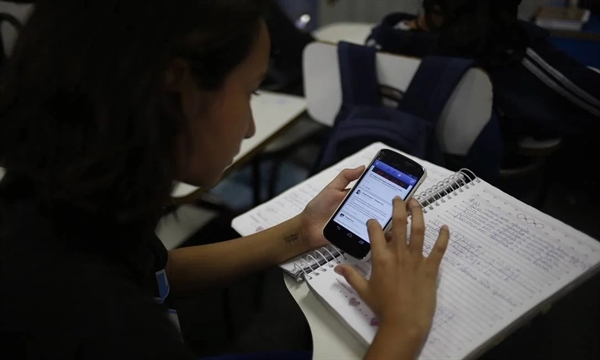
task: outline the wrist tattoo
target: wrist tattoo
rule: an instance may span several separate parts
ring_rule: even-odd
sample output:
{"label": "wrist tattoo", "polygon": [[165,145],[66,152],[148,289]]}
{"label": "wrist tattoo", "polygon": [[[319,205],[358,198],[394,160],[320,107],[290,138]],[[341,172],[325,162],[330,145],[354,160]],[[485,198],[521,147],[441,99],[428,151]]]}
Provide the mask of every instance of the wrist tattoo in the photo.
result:
{"label": "wrist tattoo", "polygon": [[284,236],[284,241],[285,243],[289,243],[293,245],[295,245],[296,241],[299,239],[299,235],[296,233],[292,233],[294,234],[291,234]]}

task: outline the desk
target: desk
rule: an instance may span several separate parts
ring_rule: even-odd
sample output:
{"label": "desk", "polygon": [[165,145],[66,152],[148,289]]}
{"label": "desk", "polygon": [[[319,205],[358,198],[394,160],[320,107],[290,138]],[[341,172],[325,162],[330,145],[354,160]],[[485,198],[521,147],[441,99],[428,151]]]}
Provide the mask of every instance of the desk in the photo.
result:
{"label": "desk", "polygon": [[310,290],[305,281],[299,282],[284,273],[284,281],[288,290],[301,309],[307,320],[310,326],[313,344],[313,359],[361,359],[364,355],[367,348],[334,316],[332,312],[323,305],[314,295]]}
{"label": "desk", "polygon": [[[253,137],[242,142],[239,154],[234,158],[233,163],[224,171],[224,176],[244,164],[289,126],[306,110],[306,102],[304,98],[296,96],[260,91],[258,95],[252,97],[251,102],[251,106],[256,126],[256,132]],[[175,186],[172,196],[176,204],[184,203],[192,200],[202,193],[203,190],[191,185],[183,183],[179,183]]]}
{"label": "desk", "polygon": [[364,45],[366,40],[372,29],[376,24],[364,23],[347,23],[341,22],[322,27],[314,31],[312,34],[316,40],[325,42],[336,43],[343,40],[344,41],[362,45]]}
{"label": "desk", "polygon": [[[600,68],[600,15],[592,14],[588,22],[583,27],[581,31],[577,31],[557,30],[549,29],[550,34],[549,41],[554,47],[565,52],[571,57],[583,65]],[[534,18],[537,14],[537,11]]]}
{"label": "desk", "polygon": [[[234,158],[233,163],[225,170],[225,175],[245,163],[253,156],[262,149],[281,132],[293,123],[306,109],[306,103],[305,99],[301,97],[260,91],[258,96],[252,96],[251,105],[254,118],[256,125],[256,134],[251,138],[243,141],[239,154]],[[183,183],[177,183],[172,193],[172,196],[176,203],[183,203],[195,198],[202,191],[197,187]],[[0,180],[4,174],[4,169],[0,168]]]}

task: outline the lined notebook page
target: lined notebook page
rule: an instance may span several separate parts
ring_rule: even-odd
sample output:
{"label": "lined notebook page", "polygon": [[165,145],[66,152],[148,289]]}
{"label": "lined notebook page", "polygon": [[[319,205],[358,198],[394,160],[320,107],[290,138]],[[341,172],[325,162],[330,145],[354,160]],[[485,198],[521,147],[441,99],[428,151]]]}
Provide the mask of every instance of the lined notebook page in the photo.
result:
{"label": "lined notebook page", "polygon": [[433,328],[423,352],[423,358],[461,358],[484,346],[494,335],[567,286],[600,263],[600,244],[592,238],[526,205],[484,182],[480,181],[426,214],[426,239],[425,252],[429,252],[441,225],[447,224],[451,231],[451,240],[442,264],[440,286],[438,292],[438,305]]}
{"label": "lined notebook page", "polygon": [[[235,218],[232,222],[232,227],[243,236],[249,235],[276,225],[299,214],[311,200],[345,168],[354,168],[361,165],[368,165],[380,149],[390,148],[381,143],[375,143],[360,151],[290,189],[269,201]],[[418,193],[434,185],[452,175],[451,171],[419,159],[412,158],[427,169],[427,178],[417,192]],[[302,263],[307,267],[314,264],[314,259],[322,258],[319,254],[315,253],[310,257],[301,256],[290,260],[280,265],[286,271],[296,273],[294,269],[295,265],[300,265],[301,260],[306,260]]]}
{"label": "lined notebook page", "polygon": [[[432,330],[421,355],[422,359],[453,359],[467,357],[488,346],[491,339],[530,311],[539,310],[540,306],[553,295],[567,292],[579,277],[597,270],[600,262],[600,244],[590,237],[518,201],[482,181],[439,202],[439,206],[429,209],[425,215],[426,227],[425,253],[429,253],[441,225],[448,224],[451,232],[450,242],[440,270],[437,307]],[[375,330],[363,305],[350,300],[357,296],[343,280],[330,270],[308,282],[354,329],[364,341],[371,343]],[[361,271],[370,275],[370,266],[361,263]]]}

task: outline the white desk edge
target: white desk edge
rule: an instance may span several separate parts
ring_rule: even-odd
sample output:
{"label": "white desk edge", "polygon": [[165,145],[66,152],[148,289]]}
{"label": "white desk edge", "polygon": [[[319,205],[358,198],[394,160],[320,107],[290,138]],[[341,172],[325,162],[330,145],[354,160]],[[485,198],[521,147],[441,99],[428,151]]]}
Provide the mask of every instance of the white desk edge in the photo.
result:
{"label": "white desk edge", "polygon": [[283,274],[285,284],[288,290],[301,309],[310,327],[313,344],[313,359],[361,359],[364,355],[367,349],[333,313],[324,305],[320,302],[310,290],[305,281],[299,282],[287,275]]}
{"label": "white desk edge", "polygon": [[[306,110],[306,101],[303,97],[261,91],[259,96],[253,97],[252,106],[253,112],[255,113],[256,133],[251,139],[244,140],[241,146],[239,154],[234,159],[232,165],[258,147],[262,145],[278,131],[295,119]],[[182,182],[177,182],[172,193],[172,197],[177,198],[183,197],[190,194],[199,188]],[[5,170],[0,167],[0,180],[4,177]]]}
{"label": "white desk edge", "polygon": [[[306,100],[301,97],[264,91],[260,91],[258,96],[253,96],[251,103],[253,113],[256,126],[256,134],[251,138],[243,141],[239,152],[234,159],[231,166],[244,157],[253,150],[262,145],[278,131],[295,119],[306,110]],[[197,187],[184,183],[178,182],[172,193],[172,197],[179,198],[186,196],[197,190]]]}

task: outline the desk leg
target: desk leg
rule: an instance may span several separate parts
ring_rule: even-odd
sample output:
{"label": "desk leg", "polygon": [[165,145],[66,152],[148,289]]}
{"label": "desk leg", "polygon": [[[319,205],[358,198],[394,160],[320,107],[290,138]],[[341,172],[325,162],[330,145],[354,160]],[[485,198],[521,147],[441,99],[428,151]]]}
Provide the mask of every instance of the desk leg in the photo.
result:
{"label": "desk leg", "polygon": [[258,206],[261,202],[261,162],[257,156],[252,162],[253,189],[253,194],[254,206]]}

